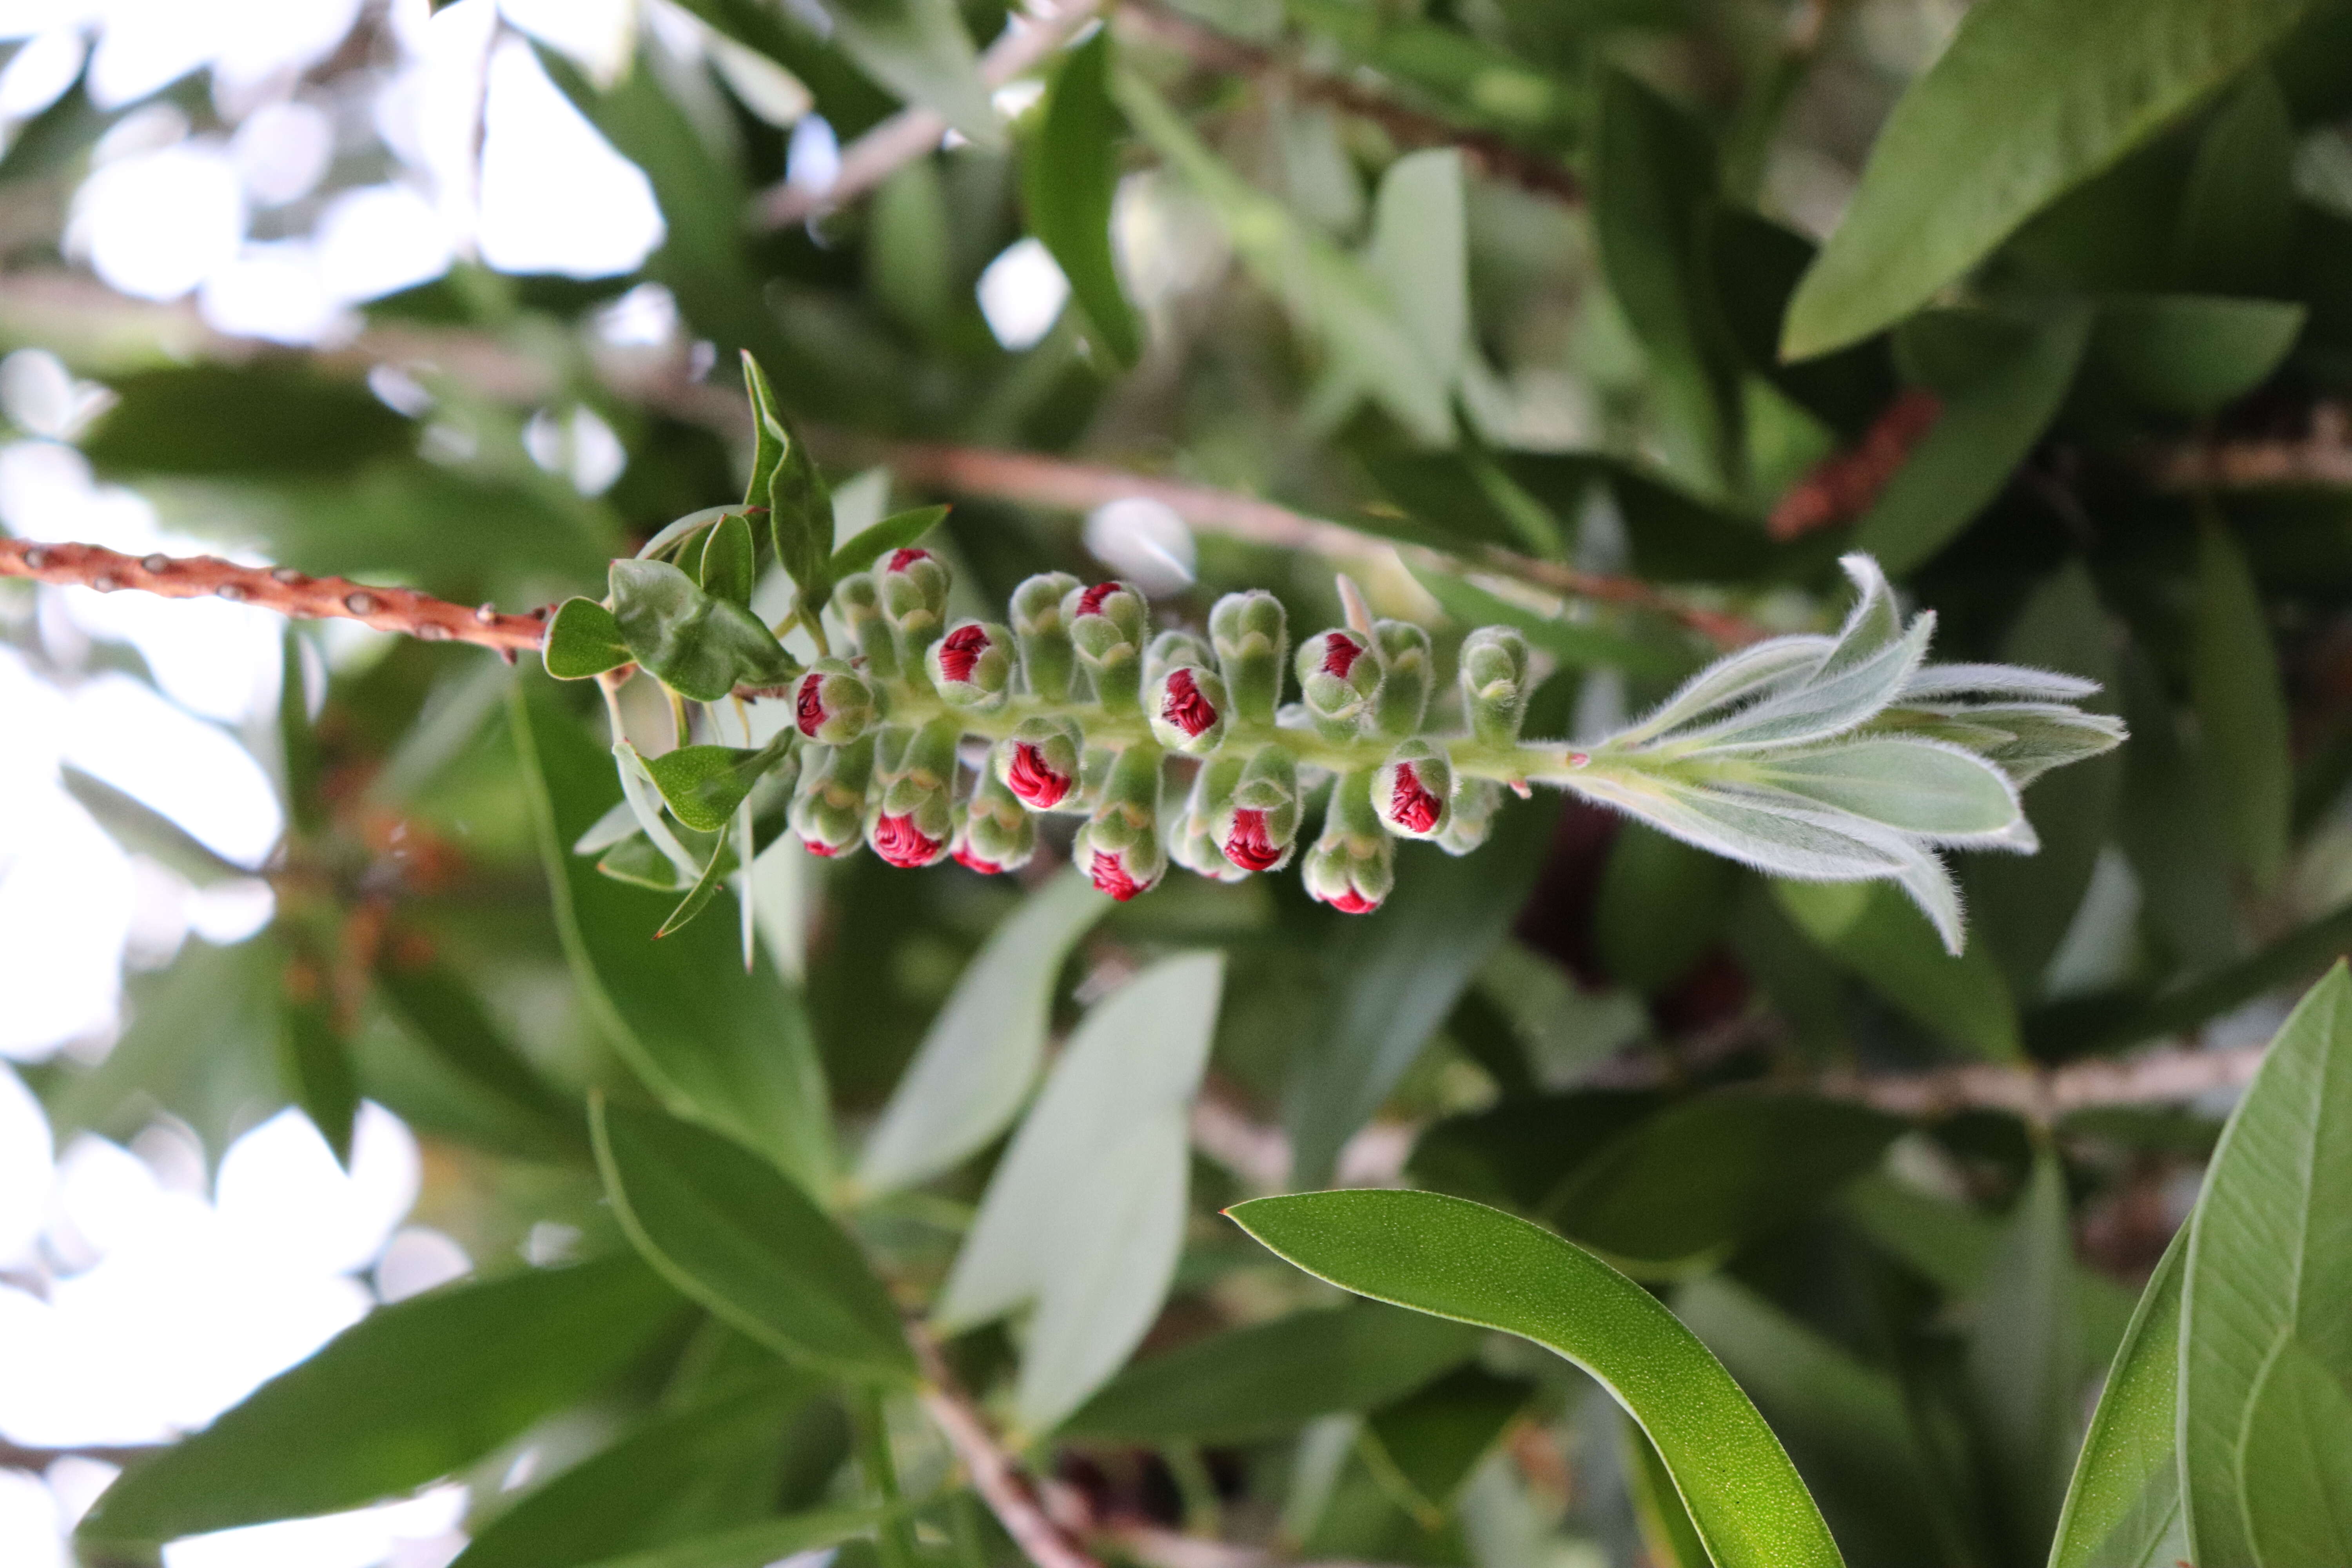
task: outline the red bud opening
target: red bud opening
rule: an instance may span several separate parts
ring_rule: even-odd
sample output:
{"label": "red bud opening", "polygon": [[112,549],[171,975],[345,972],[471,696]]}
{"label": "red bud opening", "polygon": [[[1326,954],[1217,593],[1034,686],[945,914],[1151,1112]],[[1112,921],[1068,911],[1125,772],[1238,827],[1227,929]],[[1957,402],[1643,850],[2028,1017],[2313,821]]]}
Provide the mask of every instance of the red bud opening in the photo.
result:
{"label": "red bud opening", "polygon": [[913,868],[929,865],[938,858],[941,843],[922,834],[913,822],[910,815],[884,815],[877,818],[872,837],[873,848],[886,862],[902,868]]}
{"label": "red bud opening", "polygon": [[1396,764],[1395,779],[1389,807],[1389,816],[1391,822],[1408,832],[1424,834],[1433,830],[1443,813],[1444,803],[1422,784],[1412,763],[1403,763]]}
{"label": "red bud opening", "polygon": [[1266,824],[1267,812],[1257,809],[1235,809],[1233,826],[1223,847],[1226,858],[1235,865],[1250,871],[1265,871],[1273,868],[1282,858],[1282,851],[1271,843]]}
{"label": "red bud opening", "polygon": [[1003,866],[987,860],[976,854],[968,843],[958,847],[952,851],[952,858],[959,863],[969,868],[984,875],[1001,874],[1005,869]]}
{"label": "red bud opening", "polygon": [[1079,616],[1101,614],[1101,607],[1108,598],[1124,589],[1124,584],[1114,580],[1094,585],[1087,589],[1079,599],[1077,612]]}
{"label": "red bud opening", "polygon": [[1122,902],[1129,900],[1144,889],[1128,872],[1119,858],[1110,851],[1097,850],[1092,855],[1091,878],[1096,889]]}
{"label": "red bud opening", "polygon": [[1047,809],[1058,804],[1068,793],[1073,782],[1068,774],[1059,773],[1048,766],[1038,745],[1027,742],[1015,742],[1007,773],[1007,785],[1018,798],[1036,809]]}
{"label": "red bud opening", "polygon": [[822,675],[813,672],[803,679],[796,698],[795,708],[797,726],[804,736],[814,738],[828,717],[821,698]]}
{"label": "red bud opening", "polygon": [[886,569],[890,572],[903,572],[915,563],[931,558],[929,552],[919,548],[906,547],[896,550],[890,557]]}
{"label": "red bud opening", "polygon": [[1364,646],[1344,633],[1332,632],[1327,635],[1322,671],[1343,679],[1348,678],[1354,664],[1365,651]]}
{"label": "red bud opening", "polygon": [[1181,730],[1189,737],[1197,737],[1215,724],[1219,716],[1206,697],[1199,689],[1192,671],[1189,668],[1180,668],[1170,674],[1160,718]]}
{"label": "red bud opening", "polygon": [[1330,907],[1350,914],[1361,914],[1370,912],[1379,907],[1378,901],[1370,899],[1355,889],[1351,889],[1327,900]]}
{"label": "red bud opening", "polygon": [[990,641],[987,632],[980,626],[964,626],[950,633],[940,644],[940,658],[941,672],[948,680],[955,682],[970,682],[977,659],[989,648]]}

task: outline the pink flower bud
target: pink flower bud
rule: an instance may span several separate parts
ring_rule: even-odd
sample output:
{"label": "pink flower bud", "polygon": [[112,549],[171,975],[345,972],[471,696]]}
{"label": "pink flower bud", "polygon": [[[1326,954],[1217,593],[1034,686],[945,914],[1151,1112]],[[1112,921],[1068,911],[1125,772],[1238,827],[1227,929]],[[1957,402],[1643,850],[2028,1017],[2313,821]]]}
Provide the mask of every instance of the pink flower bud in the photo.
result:
{"label": "pink flower bud", "polygon": [[1060,803],[1068,794],[1074,782],[1070,773],[1055,771],[1047,761],[1039,743],[1018,741],[1013,744],[1006,779],[1007,784],[1023,802],[1034,809],[1046,810]]}
{"label": "pink flower bud", "polygon": [[1121,854],[1107,849],[1097,849],[1092,855],[1090,875],[1095,888],[1123,903],[1147,890],[1150,883],[1136,880]]}
{"label": "pink flower bud", "polygon": [[915,823],[912,813],[877,816],[867,837],[874,850],[887,863],[902,868],[917,868],[936,863],[946,853],[946,841],[927,837]]}
{"label": "pink flower bud", "polygon": [[1224,855],[1235,865],[1250,871],[1266,871],[1279,865],[1287,850],[1274,844],[1269,833],[1267,810],[1238,808],[1234,811],[1233,826],[1223,847]]}
{"label": "pink flower bud", "polygon": [[968,624],[951,631],[940,645],[939,657],[942,671],[948,679],[960,682],[971,681],[975,664],[990,646],[990,640],[985,628],[977,624]]}
{"label": "pink flower bud", "polygon": [[1160,710],[1161,718],[1189,736],[1196,737],[1218,722],[1219,715],[1201,691],[1193,671],[1189,668],[1180,668],[1171,674]]}
{"label": "pink flower bud", "polygon": [[1357,660],[1366,651],[1365,645],[1347,633],[1333,631],[1324,635],[1319,671],[1344,680],[1348,679]]}
{"label": "pink flower bud", "polygon": [[895,573],[905,572],[917,563],[932,559],[929,552],[919,548],[905,547],[894,551],[885,570]]}
{"label": "pink flower bud", "polygon": [[1408,741],[1373,776],[1370,798],[1382,824],[1391,832],[1411,838],[1433,838],[1441,835],[1448,824],[1455,784],[1449,758],[1442,750],[1423,741]]}
{"label": "pink flower bud", "polygon": [[1007,868],[982,858],[968,842],[959,844],[952,853],[952,858],[959,863],[971,869],[984,875],[994,875],[1003,873]]}

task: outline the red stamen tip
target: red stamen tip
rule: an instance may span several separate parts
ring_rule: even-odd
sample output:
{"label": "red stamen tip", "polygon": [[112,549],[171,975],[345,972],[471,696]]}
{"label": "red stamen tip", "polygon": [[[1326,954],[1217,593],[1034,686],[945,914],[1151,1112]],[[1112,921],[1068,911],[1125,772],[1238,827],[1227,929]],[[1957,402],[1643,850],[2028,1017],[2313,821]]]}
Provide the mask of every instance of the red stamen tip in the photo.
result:
{"label": "red stamen tip", "polygon": [[1093,585],[1087,589],[1079,599],[1077,614],[1082,616],[1101,613],[1101,607],[1109,596],[1123,590],[1125,585],[1117,580]]}
{"label": "red stamen tip", "polygon": [[1097,889],[1122,902],[1128,901],[1143,890],[1142,886],[1133,879],[1118,856],[1109,851],[1097,850],[1093,854],[1090,870],[1092,881]]}
{"label": "red stamen tip", "polygon": [[913,822],[910,814],[878,816],[872,837],[873,847],[885,862],[902,868],[914,868],[929,865],[938,858],[941,843],[922,834]]}
{"label": "red stamen tip", "polygon": [[1390,805],[1391,819],[1406,832],[1427,833],[1434,828],[1443,812],[1443,802],[1422,784],[1412,763],[1398,763]]}
{"label": "red stamen tip", "polygon": [[952,682],[969,682],[977,659],[990,647],[988,633],[980,626],[964,626],[950,633],[940,644],[940,660],[942,674]]}
{"label": "red stamen tip", "polygon": [[1072,782],[1070,775],[1055,771],[1046,763],[1038,745],[1020,742],[1014,745],[1006,782],[1011,791],[1024,803],[1037,809],[1047,809],[1058,804],[1068,794]]}
{"label": "red stamen tip", "polygon": [[1189,668],[1179,668],[1170,675],[1160,713],[1161,719],[1181,730],[1189,737],[1197,737],[1215,724],[1219,716],[1204,694],[1200,691],[1192,671]]}
{"label": "red stamen tip", "polygon": [[828,716],[823,703],[820,690],[822,677],[812,672],[802,683],[795,700],[796,725],[804,736],[814,738]]}
{"label": "red stamen tip", "polygon": [[1323,672],[1344,679],[1348,678],[1354,664],[1365,651],[1364,646],[1345,634],[1334,632],[1328,635],[1322,668]]}
{"label": "red stamen tip", "polygon": [[1265,810],[1243,808],[1235,810],[1234,824],[1223,849],[1226,858],[1235,865],[1252,871],[1265,871],[1273,868],[1281,860],[1282,851],[1270,842]]}
{"label": "red stamen tip", "polygon": [[1004,869],[1003,866],[983,859],[967,844],[956,847],[952,852],[953,858],[957,862],[981,874],[991,875],[1001,874]]}
{"label": "red stamen tip", "polygon": [[1329,906],[1349,914],[1361,914],[1370,912],[1379,907],[1378,901],[1367,898],[1360,892],[1352,889],[1328,900]]}
{"label": "red stamen tip", "polygon": [[916,562],[931,559],[929,552],[919,548],[907,547],[895,550],[887,563],[887,570],[892,572],[903,572]]}

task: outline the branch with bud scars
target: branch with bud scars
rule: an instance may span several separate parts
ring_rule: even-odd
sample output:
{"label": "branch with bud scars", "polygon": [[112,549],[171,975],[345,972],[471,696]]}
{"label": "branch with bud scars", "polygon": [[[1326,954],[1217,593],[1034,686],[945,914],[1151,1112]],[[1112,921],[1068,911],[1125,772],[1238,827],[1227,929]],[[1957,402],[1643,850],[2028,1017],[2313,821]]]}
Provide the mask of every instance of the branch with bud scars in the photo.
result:
{"label": "branch with bud scars", "polygon": [[[948,619],[949,568],[914,542],[938,513],[903,513],[832,552],[832,503],[756,364],[747,362],[760,441],[747,504],[684,518],[613,571],[607,600],[568,600],[551,621],[543,655],[551,674],[582,679],[635,667],[667,687],[682,722],[680,748],[652,760],[617,744],[626,802],[577,846],[610,875],[686,894],[665,931],[694,914],[725,877],[787,827],[824,857],[868,847],[895,867],[924,867],[951,857],[982,873],[1014,870],[1034,854],[1042,815],[1079,817],[1073,854],[1100,889],[1124,901],[1159,884],[1171,863],[1221,881],[1298,865],[1309,895],[1347,913],[1377,910],[1393,888],[1398,839],[1425,839],[1457,856],[1483,843],[1506,792],[1562,786],[1713,852],[1785,878],[1897,881],[1956,952],[1963,942],[1958,892],[1937,851],[1953,846],[2032,852],[2018,789],[2046,770],[2116,746],[2122,725],[2074,706],[2094,684],[2032,668],[1926,663],[1933,615],[1905,620],[1874,562],[1845,558],[1859,600],[1836,635],[1776,637],[1726,655],[1637,724],[1587,745],[1521,736],[1527,701],[1539,675],[1526,640],[1507,626],[1475,629],[1459,648],[1459,725],[1432,728],[1436,662],[1429,633],[1412,623],[1375,617],[1343,577],[1346,623],[1292,646],[1281,602],[1255,590],[1220,598],[1204,630],[1152,630],[1144,596],[1130,584],[1041,574],[1019,584],[1003,622]],[[687,705],[744,697],[788,700],[792,722],[764,748],[696,740]],[[773,561],[798,584],[791,620],[814,637],[821,657],[803,668],[748,608],[752,582]],[[1191,765],[1181,803],[1169,786],[1177,759]],[[1325,799],[1319,835],[1304,837],[1314,795]]]}

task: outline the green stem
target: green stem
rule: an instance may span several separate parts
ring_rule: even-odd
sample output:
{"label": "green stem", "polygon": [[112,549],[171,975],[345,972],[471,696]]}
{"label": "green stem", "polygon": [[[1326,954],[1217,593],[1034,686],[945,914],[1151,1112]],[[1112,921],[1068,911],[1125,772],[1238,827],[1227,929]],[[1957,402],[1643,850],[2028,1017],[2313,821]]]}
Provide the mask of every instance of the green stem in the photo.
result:
{"label": "green stem", "polygon": [[859,1462],[868,1489],[887,1515],[877,1534],[877,1549],[883,1568],[916,1568],[916,1552],[910,1524],[899,1509],[900,1494],[882,1391],[870,1386],[859,1389],[851,1396],[856,1433]]}
{"label": "green stem", "polygon": [[1213,1479],[1195,1442],[1177,1441],[1163,1448],[1163,1457],[1177,1487],[1182,1509],[1185,1530],[1188,1533],[1213,1539],[1220,1535],[1222,1505]]}

